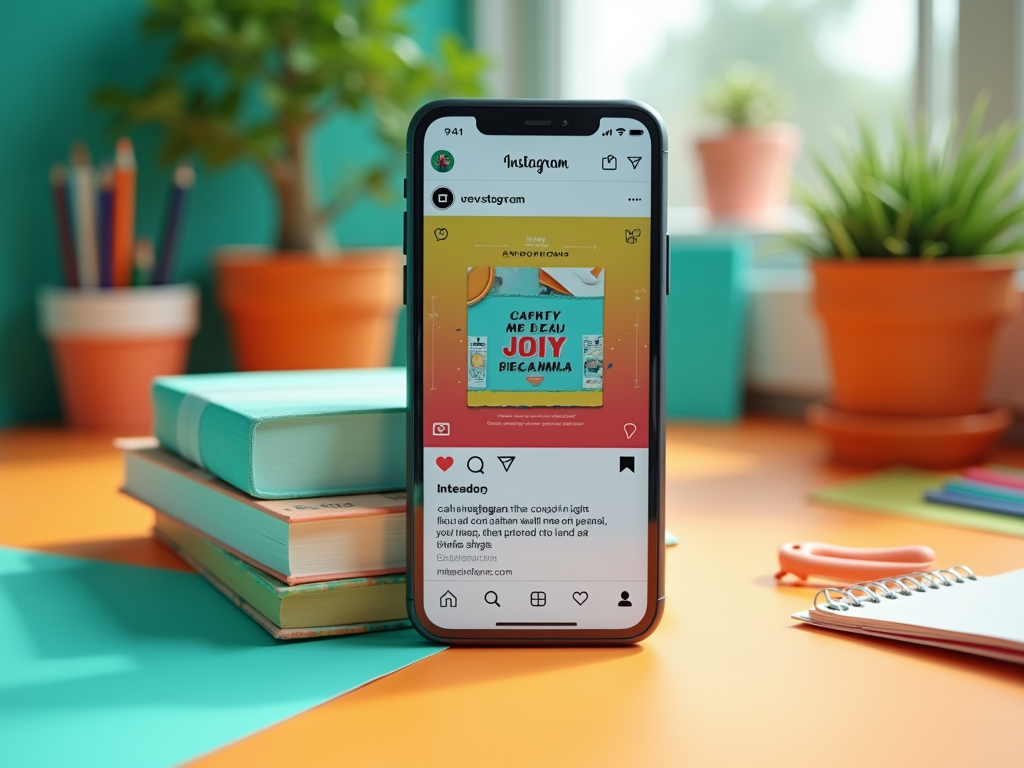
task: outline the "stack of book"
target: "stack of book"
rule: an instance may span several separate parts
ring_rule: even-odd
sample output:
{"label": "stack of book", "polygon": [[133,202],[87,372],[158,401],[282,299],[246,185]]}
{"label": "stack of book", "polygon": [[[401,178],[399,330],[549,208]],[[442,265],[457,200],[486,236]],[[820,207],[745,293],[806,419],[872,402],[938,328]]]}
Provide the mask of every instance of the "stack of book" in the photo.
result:
{"label": "stack of book", "polygon": [[405,369],[247,373],[176,376],[155,379],[153,393],[156,440],[124,445],[125,493],[155,508],[156,534],[233,602],[278,639],[293,639],[409,627],[405,604]]}

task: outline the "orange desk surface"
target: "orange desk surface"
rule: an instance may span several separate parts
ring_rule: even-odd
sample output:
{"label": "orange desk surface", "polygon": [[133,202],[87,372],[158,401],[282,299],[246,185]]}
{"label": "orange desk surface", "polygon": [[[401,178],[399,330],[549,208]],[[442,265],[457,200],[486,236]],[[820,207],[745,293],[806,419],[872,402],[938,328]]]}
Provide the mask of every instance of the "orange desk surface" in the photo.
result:
{"label": "orange desk surface", "polygon": [[[195,761],[196,766],[381,765],[412,766],[652,765],[723,766],[819,765],[1018,766],[1024,764],[1020,733],[1024,704],[1024,668],[938,650],[799,627],[788,616],[810,604],[813,589],[777,586],[773,579],[778,544],[791,539],[821,540],[852,546],[886,546],[922,542],[936,549],[941,565],[967,563],[984,575],[1024,567],[1024,540],[864,513],[817,508],[805,502],[807,491],[855,473],[825,465],[816,437],[796,423],[755,420],[736,428],[673,426],[668,434],[668,526],[682,541],[667,553],[667,611],[658,632],[640,646],[618,649],[452,649]],[[0,432],[0,544],[153,566],[188,569],[150,537],[151,510],[117,493],[121,462],[107,437],[40,429]],[[1024,451],[1003,449],[996,459],[1024,467]]]}

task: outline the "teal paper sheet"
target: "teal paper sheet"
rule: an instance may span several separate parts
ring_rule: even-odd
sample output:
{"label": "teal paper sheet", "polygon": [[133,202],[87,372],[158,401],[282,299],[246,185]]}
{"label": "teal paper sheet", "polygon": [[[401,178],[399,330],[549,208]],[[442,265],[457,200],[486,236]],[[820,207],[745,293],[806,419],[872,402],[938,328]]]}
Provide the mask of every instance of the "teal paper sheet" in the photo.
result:
{"label": "teal paper sheet", "polygon": [[[195,574],[54,556],[0,547],[0,763],[4,768],[121,767],[171,766],[201,755],[443,650],[407,630],[289,643],[278,642]],[[336,736],[344,740],[343,722]]]}

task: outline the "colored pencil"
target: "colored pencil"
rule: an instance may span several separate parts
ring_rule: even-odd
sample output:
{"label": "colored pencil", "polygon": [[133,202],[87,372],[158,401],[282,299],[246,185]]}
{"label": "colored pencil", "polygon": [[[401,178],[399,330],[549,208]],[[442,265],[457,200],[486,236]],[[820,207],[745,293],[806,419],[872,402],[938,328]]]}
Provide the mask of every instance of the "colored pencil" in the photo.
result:
{"label": "colored pencil", "polygon": [[966,478],[995,485],[1024,490],[1024,473],[1014,469],[995,466],[989,467],[970,467],[963,473]]}
{"label": "colored pencil", "polygon": [[145,237],[140,237],[137,242],[134,255],[134,264],[132,284],[136,286],[148,286],[151,282],[156,260],[152,241]]}
{"label": "colored pencil", "polygon": [[935,503],[1020,517],[1024,517],[1024,504],[1007,500],[988,498],[972,494],[967,494],[941,489],[925,491],[925,499]]}
{"label": "colored pencil", "polygon": [[114,287],[113,274],[113,262],[114,172],[109,166],[104,166],[100,172],[99,197],[99,264],[100,286],[106,288]]}
{"label": "colored pencil", "polygon": [[71,158],[71,183],[73,191],[75,240],[78,263],[78,279],[81,287],[96,287],[99,283],[99,269],[97,251],[96,195],[94,174],[88,150],[83,143],[79,142],[73,146]]}
{"label": "colored pencil", "polygon": [[50,177],[50,184],[54,202],[58,233],[59,244],[66,286],[78,287],[78,278],[69,205],[69,194],[66,169],[59,165],[55,165],[51,168]]}
{"label": "colored pencil", "polygon": [[136,197],[136,163],[132,143],[129,138],[125,137],[118,140],[116,150],[113,189],[113,208],[112,277],[114,287],[125,287],[131,285],[133,268],[134,252]]}
{"label": "colored pencil", "polygon": [[171,279],[175,249],[180,236],[185,200],[188,191],[194,183],[195,174],[191,166],[183,164],[177,167],[174,173],[167,210],[159,245],[153,283],[158,285],[167,284]]}
{"label": "colored pencil", "polygon": [[1024,489],[1017,489],[1010,487],[981,482],[974,480],[959,478],[946,483],[943,489],[949,491],[966,494],[971,494],[1017,502],[1024,504]]}

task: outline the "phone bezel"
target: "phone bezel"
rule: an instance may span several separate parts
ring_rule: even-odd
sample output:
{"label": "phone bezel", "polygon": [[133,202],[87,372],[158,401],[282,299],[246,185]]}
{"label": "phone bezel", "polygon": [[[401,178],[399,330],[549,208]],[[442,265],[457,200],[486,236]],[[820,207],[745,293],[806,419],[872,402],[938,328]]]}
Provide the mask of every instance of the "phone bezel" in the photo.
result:
{"label": "phone bezel", "polygon": [[[450,100],[435,101],[423,107],[412,119],[407,138],[407,157],[405,239],[408,262],[406,273],[408,397],[407,434],[407,606],[411,623],[428,639],[449,644],[486,645],[592,645],[636,643],[655,630],[664,608],[665,406],[665,298],[667,294],[666,181],[667,146],[664,127],[659,116],[647,105],[631,101],[491,100]],[[423,330],[422,285],[424,200],[422,194],[424,143],[426,128],[438,118],[455,116],[475,116],[483,133],[510,135],[594,135],[602,117],[632,118],[642,123],[650,135],[652,152],[651,175],[651,271],[649,455],[648,540],[648,608],[640,622],[625,630],[504,630],[498,629],[452,630],[434,625],[420,609],[424,589],[419,547],[422,541],[423,457],[422,346]]]}

